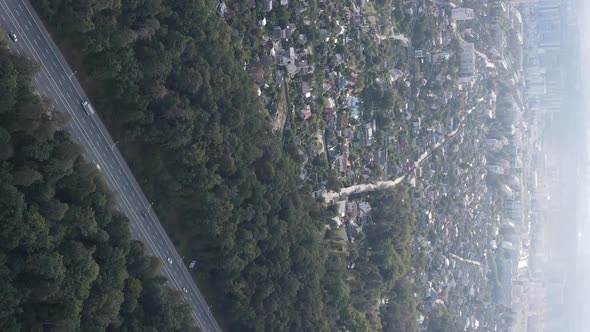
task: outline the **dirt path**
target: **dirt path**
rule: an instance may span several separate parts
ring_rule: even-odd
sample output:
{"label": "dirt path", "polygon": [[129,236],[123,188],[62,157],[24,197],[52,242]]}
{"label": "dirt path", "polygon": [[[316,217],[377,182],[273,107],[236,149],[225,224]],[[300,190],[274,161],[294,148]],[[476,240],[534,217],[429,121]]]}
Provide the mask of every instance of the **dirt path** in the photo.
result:
{"label": "dirt path", "polygon": [[408,37],[402,34],[397,34],[393,31],[393,27],[391,30],[391,34],[383,35],[376,33],[375,36],[380,40],[385,40],[389,39],[398,40],[402,42],[406,45],[409,45],[410,42]]}
{"label": "dirt path", "polygon": [[273,121],[273,131],[278,131],[282,132],[285,125],[288,114],[287,84],[283,81],[280,94],[277,103],[277,112]]}

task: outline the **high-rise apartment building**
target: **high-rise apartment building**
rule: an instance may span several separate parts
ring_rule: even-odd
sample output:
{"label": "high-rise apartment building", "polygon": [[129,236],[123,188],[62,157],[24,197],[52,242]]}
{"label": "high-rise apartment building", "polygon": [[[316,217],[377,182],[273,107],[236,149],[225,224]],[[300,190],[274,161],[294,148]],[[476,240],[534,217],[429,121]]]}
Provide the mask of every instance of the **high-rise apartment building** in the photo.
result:
{"label": "high-rise apartment building", "polygon": [[471,82],[474,77],[476,69],[475,62],[475,48],[473,43],[463,42],[461,44],[461,55],[460,57],[461,61],[461,65],[459,73],[459,78],[460,82],[465,83]]}

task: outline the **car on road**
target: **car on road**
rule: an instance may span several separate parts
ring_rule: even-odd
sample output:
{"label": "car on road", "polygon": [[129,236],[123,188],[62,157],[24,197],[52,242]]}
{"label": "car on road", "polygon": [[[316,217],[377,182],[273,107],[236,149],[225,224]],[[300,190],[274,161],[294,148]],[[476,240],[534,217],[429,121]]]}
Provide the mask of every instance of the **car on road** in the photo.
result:
{"label": "car on road", "polygon": [[188,293],[188,291],[186,287],[184,287],[182,288],[185,293]]}
{"label": "car on road", "polygon": [[91,104],[86,100],[85,100],[81,102],[81,104],[83,108],[87,115],[92,115],[94,114],[94,110]]}
{"label": "car on road", "polygon": [[169,257],[167,257],[167,260],[169,264],[172,264],[173,262],[173,260]]}
{"label": "car on road", "polygon": [[146,219],[146,214],[143,212],[140,213],[143,218]]}
{"label": "car on road", "polygon": [[10,37],[13,42],[17,42],[18,40],[17,35],[12,31],[10,31],[9,34]]}

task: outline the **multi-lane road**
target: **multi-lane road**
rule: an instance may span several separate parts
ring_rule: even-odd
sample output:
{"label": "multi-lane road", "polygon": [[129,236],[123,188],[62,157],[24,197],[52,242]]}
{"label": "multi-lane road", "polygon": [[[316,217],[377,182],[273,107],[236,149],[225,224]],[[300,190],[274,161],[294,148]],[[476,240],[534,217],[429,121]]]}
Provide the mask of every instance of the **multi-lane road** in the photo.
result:
{"label": "multi-lane road", "polygon": [[97,114],[87,116],[80,103],[88,99],[72,71],[56,46],[31,5],[25,0],[0,0],[0,27],[17,35],[18,42],[9,43],[9,47],[12,52],[26,57],[39,65],[39,71],[34,78],[34,84],[39,94],[47,97],[58,111],[66,112],[71,115],[71,120],[66,127],[74,139],[85,148],[85,158],[98,166],[110,188],[117,193],[117,202],[121,210],[129,219],[133,236],[145,243],[150,254],[161,258],[163,262],[163,272],[169,280],[170,286],[179,290],[191,307],[195,323],[204,331],[221,331],[212,315],[210,309],[190,275],[188,270],[162,227],[149,202],[145,196],[105,127]]}

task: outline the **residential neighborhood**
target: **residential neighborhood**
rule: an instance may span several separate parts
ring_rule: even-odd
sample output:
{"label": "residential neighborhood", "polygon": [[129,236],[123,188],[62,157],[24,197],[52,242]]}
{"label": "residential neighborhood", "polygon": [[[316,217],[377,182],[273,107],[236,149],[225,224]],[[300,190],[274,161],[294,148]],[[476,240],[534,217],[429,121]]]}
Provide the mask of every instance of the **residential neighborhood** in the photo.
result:
{"label": "residential neighborhood", "polygon": [[[544,47],[535,40],[538,15],[550,5],[503,0],[475,1],[393,1],[390,6],[378,7],[367,1],[342,2],[325,0],[316,2],[265,0],[262,11],[256,6],[260,31],[255,61],[245,65],[257,83],[269,115],[279,123],[275,128],[301,162],[301,178],[313,187],[314,196],[334,205],[333,223],[326,226],[341,231],[339,251],[348,246],[362,245],[364,228],[372,224],[371,205],[366,201],[373,191],[384,190],[406,183],[413,188],[417,225],[413,251],[412,277],[417,294],[423,299],[418,320],[423,325],[437,306],[445,307],[464,330],[509,330],[516,320],[527,320],[515,314],[513,285],[524,273],[536,223],[534,198],[538,186],[534,170],[535,147],[539,147],[544,124],[543,112],[552,112],[559,107],[558,96],[547,95],[529,80],[542,70],[533,48]],[[220,14],[233,26],[239,20],[224,9]],[[549,104],[531,101],[551,97]],[[244,6],[228,2],[228,6]]]}

